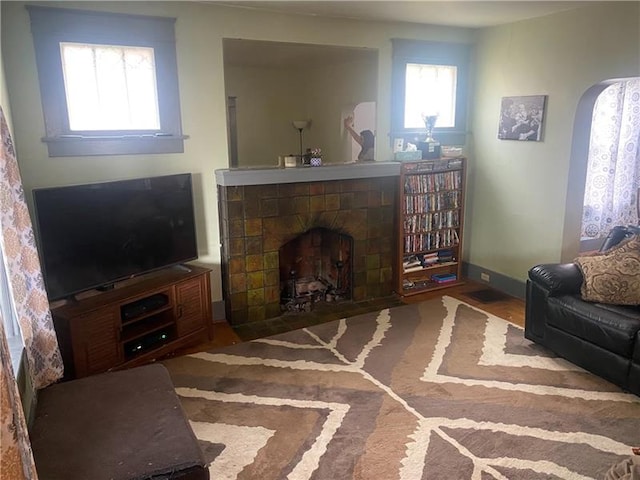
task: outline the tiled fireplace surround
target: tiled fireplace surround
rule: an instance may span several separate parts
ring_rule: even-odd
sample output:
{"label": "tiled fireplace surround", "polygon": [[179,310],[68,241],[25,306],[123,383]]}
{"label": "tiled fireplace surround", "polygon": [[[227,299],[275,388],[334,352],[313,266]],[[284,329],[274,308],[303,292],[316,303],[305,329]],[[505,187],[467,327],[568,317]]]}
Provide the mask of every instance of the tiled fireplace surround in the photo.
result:
{"label": "tiled fireplace surround", "polygon": [[[296,237],[314,228],[325,228],[353,237],[353,301],[357,302],[389,296],[393,291],[393,261],[395,253],[395,205],[397,194],[397,178],[394,174],[395,165],[388,165],[366,170],[366,165],[347,168],[333,167],[307,167],[305,172],[282,170],[216,171],[218,191],[221,239],[222,285],[227,320],[233,325],[240,325],[264,320],[282,315],[280,300],[279,248]],[[333,172],[338,179],[328,179]]]}

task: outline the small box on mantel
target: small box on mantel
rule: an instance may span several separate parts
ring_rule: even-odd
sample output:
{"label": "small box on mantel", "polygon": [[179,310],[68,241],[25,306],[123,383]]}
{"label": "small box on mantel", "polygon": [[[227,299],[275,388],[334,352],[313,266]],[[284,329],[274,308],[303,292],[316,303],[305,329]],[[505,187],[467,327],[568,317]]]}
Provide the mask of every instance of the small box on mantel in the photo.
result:
{"label": "small box on mantel", "polygon": [[422,151],[418,150],[416,151],[402,151],[394,153],[394,160],[402,162],[403,161],[414,161],[422,159]]}

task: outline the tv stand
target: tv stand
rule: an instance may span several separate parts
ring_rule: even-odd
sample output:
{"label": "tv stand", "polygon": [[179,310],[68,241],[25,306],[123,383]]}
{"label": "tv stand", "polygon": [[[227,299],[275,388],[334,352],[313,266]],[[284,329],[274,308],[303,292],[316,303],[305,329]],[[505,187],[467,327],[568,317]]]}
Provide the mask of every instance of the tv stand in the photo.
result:
{"label": "tv stand", "polygon": [[53,309],[52,314],[65,366],[65,379],[78,378],[107,371],[126,368],[151,362],[173,353],[177,348],[209,340],[212,334],[210,269],[190,265],[181,269],[171,268],[138,278],[121,286],[117,285],[113,289]]}

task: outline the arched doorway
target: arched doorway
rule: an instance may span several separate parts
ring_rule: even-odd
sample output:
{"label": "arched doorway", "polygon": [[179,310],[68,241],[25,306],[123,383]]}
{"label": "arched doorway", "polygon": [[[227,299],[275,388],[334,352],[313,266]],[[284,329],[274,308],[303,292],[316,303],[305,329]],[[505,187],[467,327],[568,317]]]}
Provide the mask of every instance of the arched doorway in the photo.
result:
{"label": "arched doorway", "polygon": [[618,82],[607,87],[598,97],[594,106],[585,184],[581,233],[581,250],[591,250],[599,246],[614,226],[638,225],[638,191],[640,187],[640,79],[631,79]]}
{"label": "arched doorway", "polygon": [[[625,82],[640,80],[637,76],[632,78],[612,79],[601,82],[589,88],[583,95],[578,103],[574,123],[568,186],[565,208],[565,217],[561,260],[568,262],[573,260],[580,251],[597,249],[602,242],[601,238],[581,245],[583,216],[585,201],[585,196],[589,158],[592,153],[591,142],[593,135],[600,135],[593,130],[603,128],[598,122],[593,122],[594,110],[601,95],[609,88]],[[637,155],[638,142],[636,138],[635,146]],[[640,121],[638,113],[635,114],[636,121]]]}

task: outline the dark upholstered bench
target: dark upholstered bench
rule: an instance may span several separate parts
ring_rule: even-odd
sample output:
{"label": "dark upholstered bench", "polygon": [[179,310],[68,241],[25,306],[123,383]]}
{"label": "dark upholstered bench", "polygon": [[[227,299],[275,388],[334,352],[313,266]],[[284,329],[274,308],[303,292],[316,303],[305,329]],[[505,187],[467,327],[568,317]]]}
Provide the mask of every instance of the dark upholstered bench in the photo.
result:
{"label": "dark upholstered bench", "polygon": [[30,434],[36,466],[40,480],[127,480],[152,479],[209,480],[209,474],[201,449],[184,413],[165,366],[154,364],[121,371],[102,374],[51,386],[39,391],[35,417]]}

